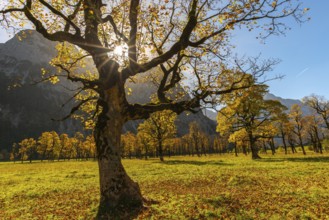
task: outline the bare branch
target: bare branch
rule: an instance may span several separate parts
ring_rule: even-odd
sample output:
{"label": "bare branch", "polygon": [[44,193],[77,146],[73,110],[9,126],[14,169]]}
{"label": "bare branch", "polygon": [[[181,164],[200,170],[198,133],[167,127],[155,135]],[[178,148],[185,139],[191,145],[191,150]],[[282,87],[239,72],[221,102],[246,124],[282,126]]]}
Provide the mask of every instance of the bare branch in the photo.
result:
{"label": "bare branch", "polygon": [[197,0],[193,0],[192,3],[191,9],[189,13],[189,19],[179,39],[168,51],[146,63],[137,65],[136,66],[133,71],[129,68],[125,68],[122,72],[122,76],[124,80],[125,80],[131,76],[135,75],[141,72],[144,72],[163,63],[173,57],[174,55],[183,50],[189,46],[189,38],[192,32],[197,24],[196,10],[197,6]]}
{"label": "bare branch", "polygon": [[137,63],[137,53],[136,42],[137,30],[138,14],[139,0],[132,0],[130,1],[130,5],[129,20],[131,29],[130,31],[128,45],[128,52],[129,62],[129,66],[128,68],[132,70],[136,65]]}

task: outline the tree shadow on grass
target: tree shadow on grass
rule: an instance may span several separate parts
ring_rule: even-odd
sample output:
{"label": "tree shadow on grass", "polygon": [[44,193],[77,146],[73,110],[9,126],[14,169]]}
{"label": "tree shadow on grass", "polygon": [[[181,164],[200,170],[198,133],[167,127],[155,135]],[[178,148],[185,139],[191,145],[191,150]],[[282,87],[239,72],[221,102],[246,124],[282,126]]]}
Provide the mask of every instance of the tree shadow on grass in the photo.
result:
{"label": "tree shadow on grass", "polygon": [[224,166],[232,166],[235,164],[227,163],[226,163],[220,160],[204,161],[185,160],[184,160],[167,160],[169,161],[158,162],[156,163],[160,163],[168,165],[193,165],[202,166],[207,165]]}
{"label": "tree shadow on grass", "polygon": [[[222,212],[225,212],[226,214],[231,215],[236,217],[236,219],[253,219],[243,210],[243,206],[238,199],[232,198],[231,196],[221,195],[219,196],[214,198],[208,199],[204,199],[204,203],[208,204],[214,207],[214,209],[222,209],[221,213]],[[214,215],[210,217],[216,217],[221,218],[221,215],[212,214]]]}
{"label": "tree shadow on grass", "polygon": [[282,162],[286,161],[293,162],[320,162],[329,163],[329,156],[324,156],[310,157],[304,156],[306,157],[300,157],[296,158],[292,157],[288,158],[264,158],[256,161],[263,162]]}

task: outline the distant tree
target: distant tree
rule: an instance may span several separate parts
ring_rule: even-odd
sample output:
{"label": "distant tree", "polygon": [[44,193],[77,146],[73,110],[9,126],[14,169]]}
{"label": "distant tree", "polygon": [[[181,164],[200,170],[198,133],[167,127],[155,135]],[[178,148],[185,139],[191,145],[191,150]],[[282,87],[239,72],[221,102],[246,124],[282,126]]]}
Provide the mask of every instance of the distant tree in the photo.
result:
{"label": "distant tree", "polygon": [[17,143],[13,143],[12,148],[10,155],[10,160],[14,161],[15,164],[17,157],[18,159],[19,153],[19,145]]}
{"label": "distant tree", "polygon": [[323,153],[322,145],[320,135],[320,124],[322,121],[319,117],[318,115],[309,115],[304,117],[305,128],[305,132],[308,134],[310,142],[311,142],[313,146],[313,150],[318,153]]}
{"label": "distant tree", "polygon": [[189,124],[189,133],[190,143],[192,144],[197,155],[199,158],[201,155],[201,136],[201,132],[202,132],[200,127],[198,123],[194,121]]}
{"label": "distant tree", "polygon": [[[217,127],[217,131],[223,134],[236,132],[244,128],[248,136],[249,145],[252,153],[252,159],[259,159],[258,150],[256,146],[256,141],[260,138],[264,137],[263,131],[267,129],[268,123],[277,120],[277,114],[286,109],[280,102],[271,100],[264,100],[264,96],[267,92],[268,85],[257,85],[243,90],[235,91],[223,97],[223,101],[225,105],[219,112],[217,119],[218,124]],[[250,81],[256,80],[250,76],[249,76]]]}
{"label": "distant tree", "polygon": [[64,158],[64,162],[66,158],[65,158],[67,154],[69,142],[69,136],[66,134],[62,134],[59,136],[60,140],[60,149],[58,157],[58,161],[62,158]]}
{"label": "distant tree", "polygon": [[223,135],[218,133],[214,138],[213,142],[214,150],[217,153],[221,154],[226,152],[229,145],[229,135],[231,134],[227,134],[229,133]]}
{"label": "distant tree", "polygon": [[207,151],[209,153],[210,138],[209,137],[205,132],[201,131],[200,133],[200,137],[201,151],[201,155],[202,153],[206,156]]}
{"label": "distant tree", "polygon": [[74,134],[74,138],[73,147],[75,148],[76,156],[76,160],[78,160],[82,158],[83,150],[83,143],[85,138],[83,134],[81,132],[77,132]]}
{"label": "distant tree", "polygon": [[41,157],[41,162],[45,159],[48,154],[47,152],[49,152],[53,145],[53,135],[49,132],[43,132],[39,138],[38,137],[37,146],[37,151],[38,153]]}
{"label": "distant tree", "polygon": [[235,156],[238,156],[238,148],[240,148],[242,149],[244,154],[247,155],[246,147],[246,143],[248,143],[249,139],[248,135],[245,129],[241,129],[236,131],[231,134],[230,135],[228,141],[229,139],[229,142],[234,144],[234,150]]}
{"label": "distant tree", "polygon": [[222,151],[220,149],[220,144],[221,144],[220,140],[219,135],[216,135],[213,140],[213,145],[214,153],[222,153]]}
{"label": "distant tree", "polygon": [[293,133],[294,132],[298,138],[298,144],[301,146],[303,154],[306,155],[306,152],[304,148],[303,137],[304,126],[303,119],[303,113],[300,106],[297,104],[293,104],[295,105],[292,105],[290,110],[289,117],[294,127]]}
{"label": "distant tree", "polygon": [[270,122],[269,123],[265,123],[264,128],[263,126],[263,131],[261,131],[262,136],[266,139],[269,145],[273,156],[276,152],[276,149],[274,141],[274,138],[278,135],[279,131],[278,131],[277,127],[274,126],[274,123]]}
{"label": "distant tree", "polygon": [[85,158],[87,159],[92,158],[96,159],[96,147],[93,135],[89,135],[85,138],[85,142],[84,140],[83,145],[85,153]]}
{"label": "distant tree", "polygon": [[287,136],[289,131],[288,130],[290,125],[288,124],[290,123],[289,121],[288,114],[284,112],[280,113],[282,114],[278,114],[278,120],[273,124],[277,127],[279,135],[282,139],[283,147],[284,145],[285,154],[289,153],[288,152],[287,145]]}
{"label": "distant tree", "polygon": [[136,135],[130,132],[125,133],[127,134],[123,134],[121,138],[122,140],[121,145],[122,143],[122,156],[125,157],[129,157],[130,160],[134,154],[136,156],[137,139]]}
{"label": "distant tree", "polygon": [[184,151],[185,154],[183,147],[182,138],[178,137],[174,138],[173,138],[171,142],[172,143],[171,146],[172,152],[176,155],[182,155]]}
{"label": "distant tree", "polygon": [[318,114],[322,117],[323,121],[327,128],[328,130],[329,128],[329,102],[325,97],[312,94],[314,95],[307,96],[303,98],[303,102],[308,106],[311,108]]}
{"label": "distant tree", "polygon": [[177,115],[177,114],[171,111],[167,110],[159,112],[152,113],[150,117],[150,118],[146,120],[141,124],[140,124],[137,131],[142,133],[150,139],[152,143],[156,144],[159,157],[161,161],[164,161],[163,154],[164,149],[163,149],[165,141],[176,136],[176,126],[174,122],[175,122]]}
{"label": "distant tree", "polygon": [[18,144],[20,148],[19,147],[20,158],[22,163],[24,162],[22,161],[29,159],[30,163],[32,162],[32,157],[34,154],[36,150],[36,141],[32,138],[28,138],[23,140]]}
{"label": "distant tree", "polygon": [[297,153],[297,151],[295,147],[297,144],[297,137],[294,131],[295,127],[294,129],[294,124],[289,122],[290,123],[285,124],[285,129],[287,133],[287,140],[291,149],[292,153]]}
{"label": "distant tree", "polygon": [[77,158],[77,154],[76,149],[77,149],[76,145],[77,145],[79,141],[74,137],[70,137],[68,140],[68,141],[66,145],[66,150],[65,155],[66,153],[65,157],[69,159],[69,160],[75,158]]}
{"label": "distant tree", "polygon": [[60,153],[61,149],[61,141],[59,136],[57,132],[53,131],[50,132],[50,133],[52,137],[52,144],[48,150],[48,160],[50,160],[54,161],[54,160],[59,158]]}
{"label": "distant tree", "polygon": [[191,139],[189,134],[185,134],[181,139],[182,139],[182,144],[184,148],[184,152],[190,156],[192,155],[192,156],[194,155],[193,146],[191,143]]}
{"label": "distant tree", "polygon": [[138,132],[137,134],[137,138],[139,143],[142,147],[144,155],[145,160],[147,160],[149,155],[150,154],[152,150],[151,139],[145,132]]}

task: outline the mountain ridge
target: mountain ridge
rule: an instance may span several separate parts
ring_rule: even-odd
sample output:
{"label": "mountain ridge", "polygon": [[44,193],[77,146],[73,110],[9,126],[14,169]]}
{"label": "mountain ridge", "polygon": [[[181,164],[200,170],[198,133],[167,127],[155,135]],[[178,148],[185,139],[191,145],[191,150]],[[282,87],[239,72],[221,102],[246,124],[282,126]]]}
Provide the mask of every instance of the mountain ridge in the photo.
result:
{"label": "mountain ridge", "polygon": [[[313,111],[300,100],[298,99],[289,99],[280,97],[275,95],[271,93],[267,93],[264,97],[265,100],[274,100],[278,101],[283,105],[287,107],[287,108],[286,112],[289,113],[289,111],[292,105],[296,104],[300,106],[304,115],[311,115]],[[203,111],[205,116],[214,121],[216,121],[217,112],[216,112],[212,110],[204,109]]]}
{"label": "mountain ridge", "polygon": [[269,100],[276,100],[280,102],[282,104],[287,107],[287,111],[288,113],[292,105],[296,104],[300,106],[302,111],[304,115],[311,115],[312,113],[310,108],[304,104],[301,100],[297,99],[281,98],[283,97],[275,96],[275,95],[271,93],[267,93],[264,97],[264,99]]}

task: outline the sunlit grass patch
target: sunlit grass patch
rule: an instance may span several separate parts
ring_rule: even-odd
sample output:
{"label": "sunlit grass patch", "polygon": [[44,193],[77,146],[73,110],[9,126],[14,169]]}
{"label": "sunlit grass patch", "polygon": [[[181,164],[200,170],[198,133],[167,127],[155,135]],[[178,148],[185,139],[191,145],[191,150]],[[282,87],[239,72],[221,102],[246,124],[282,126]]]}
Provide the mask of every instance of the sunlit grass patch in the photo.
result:
{"label": "sunlit grass patch", "polygon": [[[262,155],[264,159],[253,162],[248,156],[240,155],[236,158],[232,155],[197,157],[179,157],[165,158],[165,162],[161,163],[157,159],[143,160],[123,160],[126,170],[133,179],[139,183],[143,194],[148,200],[152,202],[145,204],[147,208],[140,214],[139,219],[303,219],[329,219],[329,156],[309,155],[305,157],[301,155],[281,155],[276,156]],[[97,163],[92,161],[71,161],[69,162],[37,162],[29,164],[0,163],[0,219],[92,219],[96,216],[99,197],[98,174]]]}

